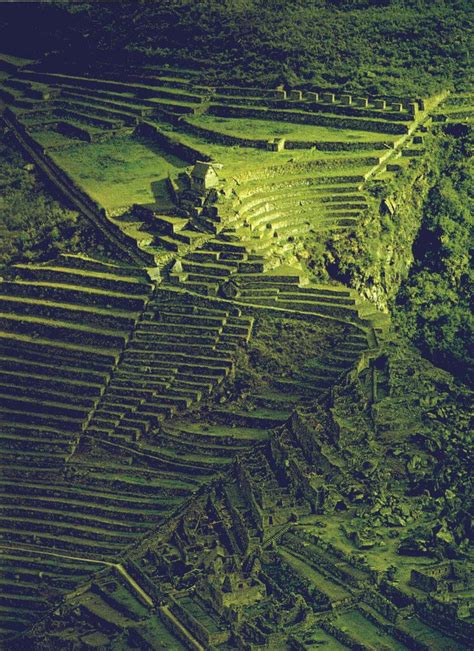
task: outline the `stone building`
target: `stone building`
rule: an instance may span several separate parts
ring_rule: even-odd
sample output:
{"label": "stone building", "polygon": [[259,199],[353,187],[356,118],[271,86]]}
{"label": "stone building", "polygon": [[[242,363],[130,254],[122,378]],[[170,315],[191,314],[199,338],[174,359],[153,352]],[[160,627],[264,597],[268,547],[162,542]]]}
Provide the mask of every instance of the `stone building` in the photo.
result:
{"label": "stone building", "polygon": [[455,592],[469,588],[471,577],[471,571],[460,563],[449,561],[426,567],[421,570],[414,569],[411,571],[410,584],[417,588],[427,592],[438,592],[442,591]]}
{"label": "stone building", "polygon": [[197,161],[191,173],[191,189],[200,194],[204,194],[209,190],[217,186],[219,181],[218,172],[221,169],[222,165],[216,163]]}

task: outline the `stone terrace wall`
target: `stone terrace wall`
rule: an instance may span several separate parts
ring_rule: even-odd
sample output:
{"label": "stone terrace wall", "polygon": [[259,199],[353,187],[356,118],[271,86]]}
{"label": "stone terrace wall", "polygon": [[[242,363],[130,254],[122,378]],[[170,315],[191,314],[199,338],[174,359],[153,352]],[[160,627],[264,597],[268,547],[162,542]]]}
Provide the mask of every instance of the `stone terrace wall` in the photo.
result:
{"label": "stone terrace wall", "polygon": [[105,209],[88,195],[83,188],[59,167],[42,146],[35,141],[24,126],[20,124],[13,112],[8,108],[2,113],[8,127],[12,127],[16,133],[20,146],[23,146],[22,142],[40,158],[44,165],[44,172],[54,180],[59,181],[67,190],[70,194],[69,198],[78,201],[90,211],[88,217],[91,218],[90,213],[94,215],[93,223],[108,237],[112,237],[122,250],[128,254],[134,263],[151,262],[145,256],[136,249],[136,243],[108,220]]}
{"label": "stone terrace wall", "polygon": [[[324,160],[294,161],[279,165],[270,165],[266,167],[239,172],[239,182],[269,179],[281,177],[283,178],[305,174],[311,175],[315,174],[323,176],[325,171],[336,170],[341,166],[341,159],[337,158],[333,160]],[[354,159],[346,156],[343,160],[344,166],[347,167],[355,165],[368,167],[380,164],[380,157],[376,156],[365,156]]]}
{"label": "stone terrace wall", "polygon": [[372,151],[383,148],[388,144],[393,149],[393,143],[387,143],[383,141],[369,142],[360,142],[316,141],[294,140],[285,140],[284,148],[288,150],[297,149],[308,149],[315,148],[321,151],[362,151],[360,150]]}
{"label": "stone terrace wall", "polygon": [[267,139],[256,139],[241,137],[223,133],[204,127],[193,124],[184,118],[177,123],[187,132],[200,137],[203,137],[215,143],[234,146],[234,145],[264,149],[267,149]]}
{"label": "stone terrace wall", "polygon": [[[225,145],[249,147],[260,149],[268,149],[268,143],[271,137],[260,139],[249,138],[228,134],[212,129],[191,123],[185,118],[176,121],[176,124],[188,133],[204,138],[212,142]],[[283,148],[288,150],[295,149],[310,149],[315,148],[321,151],[359,151],[364,150],[371,151],[384,148],[387,143],[383,141],[373,142],[346,142],[311,140],[299,140],[285,139]],[[390,143],[390,147],[393,147],[393,143]]]}
{"label": "stone terrace wall", "polygon": [[212,160],[210,156],[190,146],[185,144],[174,138],[162,132],[157,126],[148,122],[144,122],[139,125],[135,131],[136,135],[142,135],[152,139],[169,152],[193,164],[198,160],[203,161],[208,161]]}
{"label": "stone terrace wall", "polygon": [[381,120],[375,120],[360,118],[355,118],[298,111],[283,111],[268,109],[245,108],[238,106],[216,105],[209,106],[209,113],[221,117],[246,117],[279,121],[288,121],[298,123],[361,130],[374,131],[383,133],[404,134],[408,133],[409,129],[407,124],[400,122],[392,122]]}

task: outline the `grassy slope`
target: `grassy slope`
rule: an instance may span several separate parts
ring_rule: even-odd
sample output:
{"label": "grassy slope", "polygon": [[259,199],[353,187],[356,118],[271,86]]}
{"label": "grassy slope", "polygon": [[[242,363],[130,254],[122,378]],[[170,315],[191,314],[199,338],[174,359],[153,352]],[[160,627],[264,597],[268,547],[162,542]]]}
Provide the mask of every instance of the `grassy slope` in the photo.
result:
{"label": "grassy slope", "polygon": [[296,140],[341,141],[355,142],[392,141],[396,140],[398,136],[387,134],[326,127],[315,125],[294,124],[287,122],[240,118],[223,118],[210,115],[204,115],[190,118],[191,123],[216,131],[240,137],[264,138],[283,137]]}
{"label": "grassy slope", "polygon": [[92,226],[74,212],[65,209],[47,190],[33,170],[25,169],[26,161],[15,149],[15,144],[5,136],[0,142],[0,266],[13,263],[47,259],[55,256],[60,252],[81,252],[101,257],[116,257],[116,252],[108,250],[106,244]]}
{"label": "grassy slope", "polygon": [[168,173],[172,173],[188,165],[184,161],[163,151],[153,143],[143,139],[125,137],[102,143],[98,143],[58,150],[52,154],[57,162],[76,178],[86,191],[104,207],[112,211],[129,206],[134,203],[147,204],[159,203],[166,206],[169,202],[165,184]]}

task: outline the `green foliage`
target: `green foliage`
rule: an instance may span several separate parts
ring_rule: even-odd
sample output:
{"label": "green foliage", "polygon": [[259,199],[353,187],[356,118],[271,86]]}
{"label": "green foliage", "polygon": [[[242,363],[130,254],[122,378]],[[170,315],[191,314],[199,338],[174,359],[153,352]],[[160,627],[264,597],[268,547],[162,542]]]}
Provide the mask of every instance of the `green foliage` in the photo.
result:
{"label": "green foliage", "polygon": [[196,66],[210,81],[217,78],[252,84],[312,84],[318,86],[341,85],[365,92],[413,94],[428,93],[452,83],[460,87],[467,83],[471,29],[470,4],[467,0],[428,2],[424,0],[399,0],[343,2],[336,0],[295,0],[291,2],[256,0],[169,0],[165,2],[126,2],[114,3],[68,2],[29,3],[30,21],[25,21],[21,4],[4,7],[0,15],[0,40],[5,48],[21,48],[24,53],[38,55],[45,51],[61,51],[60,62],[65,54],[84,62],[87,56],[95,60],[100,56],[112,54],[113,61],[182,63]]}
{"label": "green foliage", "polygon": [[9,144],[7,135],[0,142],[0,267],[13,263],[51,258],[62,252],[86,252],[90,250],[101,257],[106,253],[104,245],[97,241],[97,233],[75,213],[62,207],[46,190],[34,172],[16,150]]}
{"label": "green foliage", "polygon": [[[473,379],[473,360],[469,353],[472,348],[472,332],[473,320],[469,305],[472,289],[471,248],[473,194],[472,167],[469,157],[472,144],[469,127],[455,128],[448,127],[446,133],[440,132],[426,142],[427,151],[424,159],[413,162],[390,182],[373,188],[373,203],[352,232],[331,234],[327,239],[308,242],[310,257],[309,265],[321,277],[331,276],[358,289],[363,295],[380,307],[392,307],[394,314],[394,322],[399,331],[420,348],[432,361],[469,381]],[[380,201],[390,196],[397,206],[393,215],[380,210]]]}
{"label": "green foliage", "polygon": [[[406,277],[413,260],[411,248],[419,229],[424,199],[438,173],[441,145],[433,138],[427,136],[425,140],[427,152],[425,156],[413,160],[398,173],[391,181],[375,182],[367,187],[369,194],[368,208],[359,218],[354,230],[333,232],[326,236],[320,235],[307,243],[311,256],[310,265],[323,279],[327,275],[352,286],[381,309],[386,309],[397,293],[401,283]],[[389,197],[397,207],[392,215],[382,208],[382,201]]]}
{"label": "green foliage", "polygon": [[469,304],[472,291],[472,209],[473,205],[472,166],[467,159],[471,138],[467,135],[459,139],[447,135],[442,138],[442,152],[438,180],[429,193],[423,209],[421,228],[413,248],[415,262],[409,278],[403,284],[395,306],[396,321],[402,333],[409,337],[434,362],[472,381],[474,361],[469,353],[472,342],[473,319]]}

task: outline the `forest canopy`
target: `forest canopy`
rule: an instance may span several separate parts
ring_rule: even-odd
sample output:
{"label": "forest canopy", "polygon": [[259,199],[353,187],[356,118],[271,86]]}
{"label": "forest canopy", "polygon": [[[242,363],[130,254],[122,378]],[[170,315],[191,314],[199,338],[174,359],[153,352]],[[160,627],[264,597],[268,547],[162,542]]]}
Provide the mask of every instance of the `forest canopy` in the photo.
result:
{"label": "forest canopy", "polygon": [[208,79],[223,78],[239,83],[338,86],[375,93],[428,94],[447,86],[464,89],[468,83],[469,52],[472,44],[473,10],[469,0],[429,1],[421,0],[290,0],[179,0],[155,1],[139,0],[135,2],[65,2],[15,3],[3,5],[0,20],[0,40],[3,48],[24,56],[39,56],[46,52],[82,62],[112,57],[114,61],[137,63],[160,63],[193,65]]}

